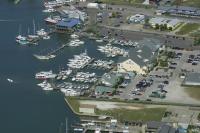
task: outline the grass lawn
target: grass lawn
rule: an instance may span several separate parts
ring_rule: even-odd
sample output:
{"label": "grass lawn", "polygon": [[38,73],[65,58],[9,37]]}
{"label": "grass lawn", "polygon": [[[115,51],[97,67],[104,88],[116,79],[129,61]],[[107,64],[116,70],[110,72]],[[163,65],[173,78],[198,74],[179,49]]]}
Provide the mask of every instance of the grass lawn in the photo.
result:
{"label": "grass lawn", "polygon": [[79,108],[80,104],[78,100],[74,97],[66,97],[67,100],[75,112],[79,113]]}
{"label": "grass lawn", "polygon": [[186,24],[180,28],[181,29],[177,32],[176,33],[176,34],[181,35],[189,34],[189,33],[199,29],[200,28],[200,24],[196,23],[188,23]]}
{"label": "grass lawn", "polygon": [[200,7],[200,0],[184,0],[181,4],[181,5],[186,6]]}
{"label": "grass lawn", "polygon": [[186,86],[185,91],[189,96],[198,100],[200,100],[200,87],[187,87]]}
{"label": "grass lawn", "polygon": [[131,120],[129,121],[134,120],[151,121],[149,120],[160,121],[162,119],[162,115],[163,116],[166,109],[167,108],[144,108],[146,109],[135,110],[121,109],[105,110],[96,110],[96,113],[99,115],[108,115],[112,116],[117,119],[120,120]]}
{"label": "grass lawn", "polygon": [[136,4],[140,4],[144,2],[144,0],[127,0],[129,1],[121,0],[98,0],[104,3],[107,3],[119,5],[123,5]]}

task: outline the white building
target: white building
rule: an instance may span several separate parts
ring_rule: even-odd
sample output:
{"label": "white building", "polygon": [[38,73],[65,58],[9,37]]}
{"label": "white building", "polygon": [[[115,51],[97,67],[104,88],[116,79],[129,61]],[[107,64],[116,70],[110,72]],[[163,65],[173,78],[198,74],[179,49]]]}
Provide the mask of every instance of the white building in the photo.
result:
{"label": "white building", "polygon": [[154,28],[155,28],[157,24],[158,25],[160,26],[161,25],[165,25],[166,23],[167,27],[168,28],[172,28],[172,30],[178,26],[181,22],[179,19],[173,19],[158,17],[156,17],[149,20],[150,25]]}
{"label": "white building", "polygon": [[129,18],[129,22],[138,23],[144,22],[145,16],[146,15],[141,14],[137,14],[135,15],[134,15]]}
{"label": "white building", "polygon": [[97,3],[88,3],[87,6],[87,8],[91,8],[98,9],[99,8],[99,4]]}

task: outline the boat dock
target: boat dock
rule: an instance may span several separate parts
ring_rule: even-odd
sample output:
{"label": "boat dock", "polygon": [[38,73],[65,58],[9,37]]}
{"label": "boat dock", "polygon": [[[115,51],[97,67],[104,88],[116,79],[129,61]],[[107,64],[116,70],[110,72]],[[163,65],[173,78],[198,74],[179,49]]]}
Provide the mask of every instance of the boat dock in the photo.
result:
{"label": "boat dock", "polygon": [[67,44],[63,44],[63,45],[52,51],[47,54],[46,56],[54,55],[55,54],[59,51],[63,49],[69,45]]}

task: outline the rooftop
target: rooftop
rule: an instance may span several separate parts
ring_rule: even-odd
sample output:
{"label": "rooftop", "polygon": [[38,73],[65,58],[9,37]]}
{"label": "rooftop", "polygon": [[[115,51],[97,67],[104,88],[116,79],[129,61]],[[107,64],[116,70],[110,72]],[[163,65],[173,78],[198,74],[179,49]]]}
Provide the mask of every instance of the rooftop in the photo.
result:
{"label": "rooftop", "polygon": [[187,72],[186,77],[184,81],[184,84],[188,85],[186,84],[190,83],[188,84],[193,83],[195,84],[193,85],[199,84],[200,86],[200,73],[188,73]]}
{"label": "rooftop", "polygon": [[130,59],[132,60],[137,64],[141,66],[147,66],[152,60],[156,58],[156,52],[159,48],[161,46],[161,42],[157,41],[159,40],[153,39],[149,39],[145,38],[145,39],[138,42],[138,47],[134,48],[131,48],[129,51],[129,56],[127,57],[119,57],[118,63],[119,61],[119,63],[128,60],[126,59]]}
{"label": "rooftop", "polygon": [[80,23],[80,20],[78,19],[64,19],[60,21],[56,24],[58,26],[71,28],[75,26]]}
{"label": "rooftop", "polygon": [[106,92],[113,92],[114,89],[110,87],[100,86],[96,86],[96,87],[95,91],[101,94],[105,93]]}

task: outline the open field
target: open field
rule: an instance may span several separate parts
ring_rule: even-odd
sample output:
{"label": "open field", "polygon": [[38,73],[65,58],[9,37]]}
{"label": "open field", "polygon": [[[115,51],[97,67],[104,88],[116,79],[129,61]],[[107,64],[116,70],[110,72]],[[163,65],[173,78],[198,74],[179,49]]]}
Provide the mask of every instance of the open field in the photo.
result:
{"label": "open field", "polygon": [[194,23],[189,23],[187,24],[186,24],[180,28],[181,29],[177,32],[176,33],[176,34],[181,35],[185,35],[190,33],[194,31],[199,29],[200,28],[200,24]]}
{"label": "open field", "polygon": [[186,87],[185,90],[186,93],[191,97],[195,99],[200,100],[200,87]]}
{"label": "open field", "polygon": [[113,117],[123,121],[124,120],[130,121],[132,120],[141,121],[139,120],[144,121],[149,121],[153,120],[155,121],[159,121],[161,120],[164,113],[166,109],[167,108],[146,108],[137,110],[125,109],[120,109],[104,110],[98,110],[97,108],[96,112],[97,114],[102,115],[106,115],[113,116]]}

